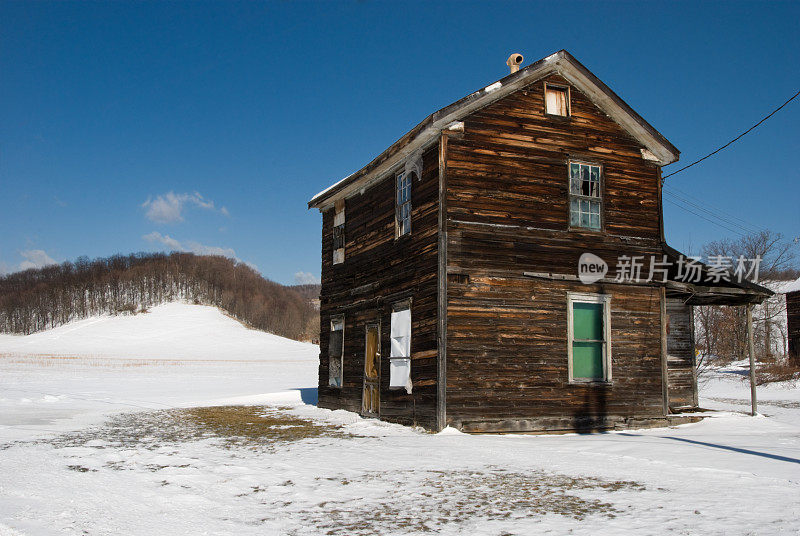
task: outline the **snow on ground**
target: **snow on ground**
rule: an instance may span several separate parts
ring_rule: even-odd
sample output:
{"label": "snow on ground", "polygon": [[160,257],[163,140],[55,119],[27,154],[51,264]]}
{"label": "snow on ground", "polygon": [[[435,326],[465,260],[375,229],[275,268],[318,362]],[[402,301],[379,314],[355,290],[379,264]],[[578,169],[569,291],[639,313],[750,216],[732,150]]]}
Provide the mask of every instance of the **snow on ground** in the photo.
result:
{"label": "snow on ground", "polygon": [[[77,340],[94,328],[93,338],[68,344],[85,344],[86,354],[47,341],[56,330],[33,336],[40,340],[20,351],[21,338],[0,337],[0,535],[103,534],[127,535],[240,534],[476,534],[792,534],[800,532],[800,388],[787,385],[760,388],[763,417],[747,417],[749,386],[736,365],[716,372],[702,385],[701,404],[721,410],[701,423],[672,428],[587,435],[466,435],[450,429],[440,434],[364,419],[348,412],[323,410],[303,402],[315,398],[317,348],[239,329],[226,317],[207,308],[172,305],[154,309],[150,316],[103,319],[73,332],[61,330],[62,341]],[[156,331],[182,334],[174,350],[138,352],[133,340],[150,340]],[[185,318],[194,313],[207,319],[200,330]],[[224,408],[199,407],[224,403]],[[163,313],[162,321],[148,322]]]}
{"label": "snow on ground", "polygon": [[151,308],[150,313],[131,316],[106,316],[77,321],[54,329],[25,336],[0,334],[0,439],[22,437],[36,431],[58,431],[93,421],[108,412],[208,404],[220,399],[292,389],[306,389],[296,392],[306,394],[315,388],[318,365],[318,347],[250,329],[223,314],[215,307],[171,303]]}

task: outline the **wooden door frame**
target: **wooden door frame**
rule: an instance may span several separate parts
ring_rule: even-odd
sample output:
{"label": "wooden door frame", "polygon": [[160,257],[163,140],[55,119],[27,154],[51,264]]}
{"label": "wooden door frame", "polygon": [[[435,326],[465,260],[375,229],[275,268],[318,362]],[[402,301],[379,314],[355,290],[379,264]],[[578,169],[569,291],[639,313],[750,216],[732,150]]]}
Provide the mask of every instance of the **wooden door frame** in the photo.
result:
{"label": "wooden door frame", "polygon": [[[382,362],[381,347],[382,343],[381,338],[381,324],[379,319],[365,323],[364,342],[364,365],[362,371],[362,409],[361,413],[363,416],[380,418],[380,393],[381,367]],[[368,412],[365,407],[364,401],[364,396],[368,382],[366,373],[368,340],[369,330],[374,327],[377,334],[377,379],[369,381],[375,384],[377,396],[378,396],[377,409],[375,413]]]}

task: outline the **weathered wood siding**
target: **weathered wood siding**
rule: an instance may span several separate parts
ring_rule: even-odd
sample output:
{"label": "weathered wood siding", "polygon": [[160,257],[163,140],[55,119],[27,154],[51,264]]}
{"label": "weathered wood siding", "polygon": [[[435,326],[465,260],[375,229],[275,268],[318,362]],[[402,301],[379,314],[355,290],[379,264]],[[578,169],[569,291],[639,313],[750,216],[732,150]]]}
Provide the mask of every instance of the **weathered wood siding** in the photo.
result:
{"label": "weathered wood siding", "polygon": [[693,316],[693,307],[684,304],[682,300],[670,299],[667,303],[667,312],[669,319],[668,326],[667,347],[668,351],[669,403],[669,408],[688,407],[697,407],[697,390],[694,345]]}
{"label": "weathered wood siding", "polygon": [[[319,406],[361,412],[366,323],[379,321],[381,326],[381,393],[380,418],[387,420],[433,427],[435,422],[436,382],[436,343],[438,194],[438,146],[434,145],[423,153],[423,177],[414,181],[411,189],[412,211],[412,230],[410,235],[395,239],[395,179],[393,174],[366,190],[363,194],[347,199],[345,211],[345,262],[332,265],[332,244],[333,208],[323,213],[322,242],[322,276],[320,313],[321,321],[319,384]],[[411,345],[413,393],[409,395],[403,390],[389,390],[390,318],[392,303],[411,297],[412,337]],[[341,388],[328,387],[328,348],[331,315],[343,314],[345,318],[343,384]]]}
{"label": "weathered wood siding", "polygon": [[[589,285],[525,278],[524,271],[577,275],[578,258],[587,250],[608,261],[612,277],[618,255],[648,255],[660,253],[658,167],[642,159],[640,145],[577,90],[571,90],[571,117],[567,119],[544,115],[543,81],[539,81],[465,118],[464,137],[450,137],[446,157],[447,187],[447,269],[448,273],[447,364],[447,421],[470,430],[583,428],[582,422],[603,427],[613,419],[627,417],[655,417],[663,415],[660,333],[660,291],[654,287],[626,285]],[[567,344],[567,291],[611,294],[612,385],[572,385],[568,383]],[[569,229],[568,164],[570,158],[603,165],[603,232]],[[566,84],[558,76],[548,77],[548,81]]]}
{"label": "weathered wood siding", "polygon": [[787,322],[789,345],[789,353],[795,363],[800,364],[800,291],[786,293]]}

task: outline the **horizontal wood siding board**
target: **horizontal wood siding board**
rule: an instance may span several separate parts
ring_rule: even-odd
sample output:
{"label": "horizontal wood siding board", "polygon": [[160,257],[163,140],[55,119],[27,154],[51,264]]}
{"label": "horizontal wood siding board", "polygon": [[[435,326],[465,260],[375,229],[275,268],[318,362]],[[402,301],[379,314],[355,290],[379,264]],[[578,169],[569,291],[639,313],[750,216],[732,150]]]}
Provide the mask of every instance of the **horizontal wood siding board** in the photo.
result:
{"label": "horizontal wood siding board", "polygon": [[[366,323],[379,321],[381,328],[381,419],[407,424],[419,424],[431,428],[435,426],[436,376],[437,261],[438,217],[438,147],[434,146],[423,154],[423,177],[414,180],[411,190],[412,212],[412,232],[407,236],[395,239],[395,181],[392,175],[360,195],[347,199],[345,226],[345,262],[337,265],[332,264],[332,235],[333,209],[323,213],[322,247],[322,280],[320,301],[321,335],[320,339],[319,402],[321,407],[361,412]],[[412,300],[412,379],[414,386],[410,395],[404,390],[389,389],[389,373],[391,304],[409,296]],[[328,346],[331,315],[345,315],[343,387],[328,387]]]}
{"label": "horizontal wood siding board", "polygon": [[[447,161],[447,270],[448,274],[447,335],[447,413],[449,423],[467,423],[477,431],[483,421],[493,432],[502,429],[502,424],[540,419],[573,423],[586,418],[647,418],[663,416],[660,333],[661,329],[660,290],[656,288],[534,279],[523,276],[524,272],[576,274],[581,253],[589,251],[608,261],[612,276],[619,255],[660,255],[658,188],[658,167],[641,159],[641,146],[578,91],[572,89],[572,118],[558,121],[544,115],[542,80],[465,118],[463,138],[449,139]],[[612,383],[608,385],[569,384],[568,375],[567,340],[567,292],[611,294]],[[570,229],[567,163],[571,158],[603,165],[604,232]],[[567,83],[555,75],[547,81]]]}

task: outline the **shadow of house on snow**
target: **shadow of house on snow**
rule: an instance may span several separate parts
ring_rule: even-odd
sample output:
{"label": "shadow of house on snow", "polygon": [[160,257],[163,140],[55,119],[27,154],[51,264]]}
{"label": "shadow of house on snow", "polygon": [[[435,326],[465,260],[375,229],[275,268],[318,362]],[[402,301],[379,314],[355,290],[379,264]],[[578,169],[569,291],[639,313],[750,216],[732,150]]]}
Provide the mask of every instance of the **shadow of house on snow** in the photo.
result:
{"label": "shadow of house on snow", "polygon": [[577,408],[573,414],[572,422],[574,430],[580,434],[587,434],[601,432],[608,430],[609,426],[607,415],[607,400],[608,392],[603,386],[588,385],[583,386],[584,392],[582,404]]}
{"label": "shadow of house on snow", "polygon": [[304,404],[312,405],[316,406],[318,402],[318,388],[299,388],[293,389],[300,392],[301,399]]}

